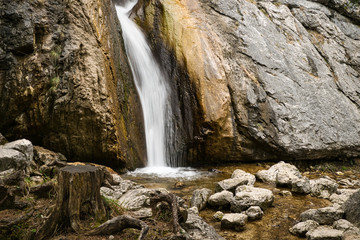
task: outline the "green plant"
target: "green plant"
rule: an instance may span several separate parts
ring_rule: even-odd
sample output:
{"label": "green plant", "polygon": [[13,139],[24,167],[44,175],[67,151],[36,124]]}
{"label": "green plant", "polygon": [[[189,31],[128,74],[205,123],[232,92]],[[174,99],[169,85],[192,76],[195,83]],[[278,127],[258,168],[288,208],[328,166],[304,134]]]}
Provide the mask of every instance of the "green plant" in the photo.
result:
{"label": "green plant", "polygon": [[103,200],[104,200],[106,205],[109,206],[110,209],[117,215],[121,215],[125,213],[126,209],[124,208],[115,200],[105,196],[102,196]]}

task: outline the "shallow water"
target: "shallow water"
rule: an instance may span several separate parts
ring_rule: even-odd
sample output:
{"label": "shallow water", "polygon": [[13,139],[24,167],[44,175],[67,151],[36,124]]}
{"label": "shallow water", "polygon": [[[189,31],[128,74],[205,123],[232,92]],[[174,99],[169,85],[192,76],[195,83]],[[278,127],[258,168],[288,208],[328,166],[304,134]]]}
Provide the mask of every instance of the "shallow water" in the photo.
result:
{"label": "shallow water", "polygon": [[[226,239],[267,239],[272,240],[285,239],[300,239],[290,234],[288,229],[295,224],[299,217],[300,213],[308,209],[324,207],[330,205],[329,200],[315,198],[308,195],[279,196],[280,190],[290,190],[277,188],[273,185],[264,183],[257,181],[254,186],[272,190],[275,196],[275,200],[272,207],[266,210],[262,220],[253,222],[248,222],[244,231],[239,232],[228,230],[221,230],[219,222],[215,222],[212,218],[217,209],[207,208],[199,213],[208,223],[215,227],[218,233]],[[229,178],[235,169],[240,169],[253,174],[260,170],[267,169],[265,166],[256,164],[242,164],[235,166],[224,166],[216,167],[216,173],[213,168],[200,168],[196,169],[192,168],[172,169],[173,172],[165,176],[164,172],[168,169],[161,169],[160,174],[149,173],[150,169],[139,170],[135,173],[123,175],[122,177],[140,183],[149,188],[165,188],[186,200],[189,206],[193,190],[201,188],[207,188],[214,190],[216,182]],[[223,212],[229,212],[224,209]]]}

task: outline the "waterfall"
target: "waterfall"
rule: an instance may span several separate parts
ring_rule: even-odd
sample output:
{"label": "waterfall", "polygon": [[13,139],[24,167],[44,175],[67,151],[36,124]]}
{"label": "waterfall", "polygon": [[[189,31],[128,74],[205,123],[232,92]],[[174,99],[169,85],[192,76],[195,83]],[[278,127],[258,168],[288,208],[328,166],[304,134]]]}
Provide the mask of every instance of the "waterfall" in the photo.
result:
{"label": "waterfall", "polygon": [[148,167],[165,167],[170,165],[171,160],[169,146],[171,146],[172,133],[171,110],[169,99],[169,90],[163,74],[153,55],[144,35],[137,25],[129,18],[129,12],[137,2],[136,0],[128,0],[121,6],[116,6],[117,15],[121,24],[125,46],[136,87],[140,98],[144,117],[145,133],[147,152]]}

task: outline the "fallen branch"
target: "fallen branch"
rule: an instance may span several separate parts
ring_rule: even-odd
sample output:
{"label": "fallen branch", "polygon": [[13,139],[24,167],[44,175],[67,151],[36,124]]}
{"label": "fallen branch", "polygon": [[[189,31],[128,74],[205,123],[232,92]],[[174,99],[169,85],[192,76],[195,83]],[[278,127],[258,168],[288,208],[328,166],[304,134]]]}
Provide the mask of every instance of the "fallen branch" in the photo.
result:
{"label": "fallen branch", "polygon": [[107,221],[95,229],[86,234],[87,235],[107,235],[114,234],[123,230],[124,229],[129,228],[133,228],[141,230],[138,240],[142,240],[145,239],[149,229],[148,225],[144,222],[138,219],[133,218],[129,216],[123,215],[116,217]]}

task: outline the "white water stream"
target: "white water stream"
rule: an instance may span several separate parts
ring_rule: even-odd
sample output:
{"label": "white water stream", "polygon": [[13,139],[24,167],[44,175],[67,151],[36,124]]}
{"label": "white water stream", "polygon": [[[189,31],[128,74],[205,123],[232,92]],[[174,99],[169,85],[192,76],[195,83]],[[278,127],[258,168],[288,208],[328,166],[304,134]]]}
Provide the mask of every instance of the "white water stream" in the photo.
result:
{"label": "white water stream", "polygon": [[176,177],[180,175],[194,175],[188,168],[170,168],[167,159],[170,159],[170,152],[169,148],[172,144],[173,134],[171,118],[171,110],[169,100],[169,92],[166,80],[163,75],[140,28],[129,18],[129,13],[138,0],[129,0],[124,2],[124,6],[116,6],[117,15],[121,24],[124,42],[137,90],[139,94],[143,112],[145,129],[147,152],[147,157],[148,163],[146,168],[138,169],[132,174],[156,174],[160,176],[171,176]]}

